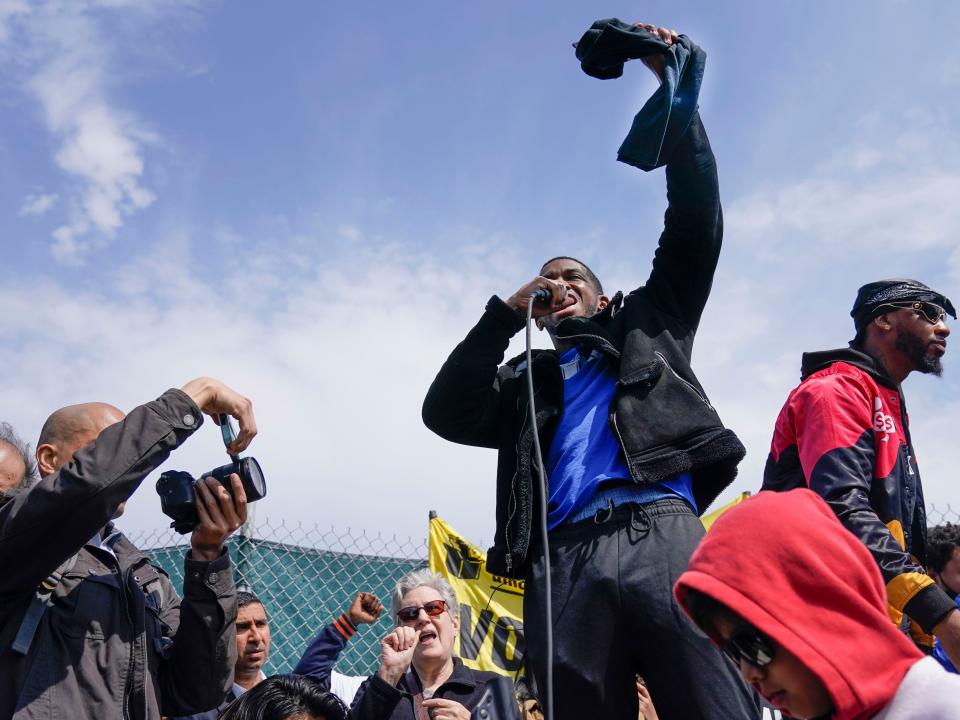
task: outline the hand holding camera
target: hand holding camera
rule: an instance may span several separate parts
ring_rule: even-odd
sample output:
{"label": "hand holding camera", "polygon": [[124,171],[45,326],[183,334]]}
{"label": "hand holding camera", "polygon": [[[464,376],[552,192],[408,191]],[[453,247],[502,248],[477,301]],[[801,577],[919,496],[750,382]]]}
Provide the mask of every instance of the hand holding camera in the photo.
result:
{"label": "hand holding camera", "polygon": [[[170,525],[179,533],[193,532],[191,542],[195,559],[213,559],[219,556],[224,540],[247,520],[247,503],[262,499],[266,493],[265,479],[258,462],[252,457],[240,458],[238,453],[247,447],[257,431],[250,400],[240,395],[218,381],[208,378],[198,378],[182,388],[204,412],[212,416],[220,427],[224,443],[232,462],[204,473],[199,481],[185,471],[165,471],[156,484],[163,513],[174,520]],[[235,433],[229,416],[237,418],[240,424],[240,434]]]}
{"label": "hand holding camera", "polygon": [[247,398],[234,391],[223,383],[213,378],[201,377],[189,382],[180,389],[190,397],[205,414],[209,415],[220,425],[220,414],[235,417],[239,424],[239,432],[231,445],[226,448],[232,456],[244,451],[257,433],[257,429],[252,407],[252,402]]}
{"label": "hand holding camera", "polygon": [[229,475],[231,488],[230,492],[217,479],[208,476],[200,479],[195,485],[195,507],[199,522],[191,534],[191,555],[195,560],[212,561],[219,557],[226,538],[241,526],[247,519],[247,498],[240,478],[235,472]]}

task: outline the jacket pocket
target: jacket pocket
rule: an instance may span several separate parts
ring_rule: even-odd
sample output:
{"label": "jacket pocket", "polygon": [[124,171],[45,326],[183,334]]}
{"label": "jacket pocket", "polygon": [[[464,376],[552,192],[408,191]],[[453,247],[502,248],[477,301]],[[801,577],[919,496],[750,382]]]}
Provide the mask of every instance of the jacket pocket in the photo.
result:
{"label": "jacket pocket", "polygon": [[114,575],[85,575],[81,573],[72,573],[64,576],[62,583],[64,593],[59,599],[58,604],[62,611],[62,625],[64,634],[73,637],[94,640],[102,640],[109,634],[115,631],[114,623],[120,612],[120,586]]}
{"label": "jacket pocket", "polygon": [[[644,457],[653,460],[673,450],[682,450],[697,443],[697,437],[708,431],[722,427],[719,417],[702,391],[673,368],[663,353],[656,350],[652,361],[634,370],[620,379],[613,423],[632,466],[639,457],[642,464]],[[633,467],[635,474],[642,477],[642,468]]]}
{"label": "jacket pocket", "polygon": [[649,363],[634,369],[619,378],[618,382],[621,386],[626,387],[639,384],[649,386],[658,381],[666,366],[665,360],[656,352],[656,357]]}

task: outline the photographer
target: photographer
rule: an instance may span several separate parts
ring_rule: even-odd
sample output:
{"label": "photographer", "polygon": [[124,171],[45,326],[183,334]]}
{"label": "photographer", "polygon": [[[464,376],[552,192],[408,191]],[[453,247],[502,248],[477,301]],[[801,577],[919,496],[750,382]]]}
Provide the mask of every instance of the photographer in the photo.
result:
{"label": "photographer", "polygon": [[233,625],[236,617],[236,595],[229,556],[222,544],[246,519],[246,497],[238,476],[231,476],[232,493],[208,477],[196,485],[196,508],[200,522],[191,535],[191,548],[185,557],[184,596],[182,603],[167,576],[113,527],[111,522],[146,476],[203,423],[202,413],[231,415],[239,421],[239,435],[227,450],[239,454],[257,433],[251,402],[215,379],[199,378],[133,410],[128,416],[107,404],[91,403],[58,409],[45,423],[36,449],[41,481],[28,490],[13,491],[0,502],[0,718],[51,718],[67,712],[73,718],[133,718],[149,720],[207,710],[217,705],[231,686],[236,649]]}

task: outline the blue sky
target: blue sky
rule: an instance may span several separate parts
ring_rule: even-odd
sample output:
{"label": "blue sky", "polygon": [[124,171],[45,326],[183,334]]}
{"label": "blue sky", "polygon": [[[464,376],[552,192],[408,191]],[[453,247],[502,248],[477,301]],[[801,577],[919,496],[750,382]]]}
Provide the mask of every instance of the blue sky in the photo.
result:
{"label": "blue sky", "polygon": [[[665,205],[663,171],[645,174],[615,162],[616,149],[655,81],[639,63],[617,81],[599,82],[581,73],[570,45],[599,16],[656,22],[688,34],[709,53],[700,109],[718,158],[726,218],[725,247],[693,362],[726,423],[740,434],[750,451],[732,491],[757,488],[776,412],[798,377],[801,351],[843,345],[852,333],[848,312],[858,285],[881,276],[913,276],[960,298],[960,146],[960,52],[954,42],[960,7],[934,2],[551,3],[525,2],[378,4],[205,2],[201,0],[0,0],[0,307],[4,307],[2,414],[33,441],[48,413],[63,404],[98,399],[127,409],[199,374],[219,376],[253,398],[262,430],[253,448],[268,474],[271,494],[258,511],[265,516],[422,537],[431,507],[478,542],[492,538],[495,453],[446,444],[421,427],[418,406],[438,366],[479,315],[490,294],[508,295],[553,254],[575,254],[591,264],[608,287],[632,288],[646,280]],[[951,351],[944,378],[910,377],[905,388],[929,502],[960,506],[954,471],[960,387]],[[220,463],[218,434],[206,427],[167,464],[197,471]],[[125,526],[137,530],[164,525],[154,493],[146,485],[130,503]]]}

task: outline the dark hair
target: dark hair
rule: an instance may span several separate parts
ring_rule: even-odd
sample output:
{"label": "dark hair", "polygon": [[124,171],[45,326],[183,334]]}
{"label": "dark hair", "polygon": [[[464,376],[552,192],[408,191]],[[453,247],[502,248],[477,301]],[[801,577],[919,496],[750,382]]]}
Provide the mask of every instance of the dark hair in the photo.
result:
{"label": "dark hair", "polygon": [[263,607],[263,603],[253,592],[246,590],[239,590],[237,593],[237,605],[238,609],[253,604],[259,604]]}
{"label": "dark hair", "polygon": [[960,525],[952,523],[947,523],[929,529],[927,543],[927,565],[934,572],[942,572],[947,564],[952,558],[954,547],[960,547]]}
{"label": "dark hair", "polygon": [[600,295],[603,293],[603,288],[601,283],[597,276],[587,264],[576,258],[569,256],[557,256],[546,261],[541,267],[541,271],[549,264],[557,260],[562,260],[564,259],[573,261],[581,265],[585,272],[588,281]]}
{"label": "dark hair", "polygon": [[23,441],[9,423],[0,421],[0,443],[8,445],[19,455],[24,465],[24,474],[15,487],[30,487],[38,478],[37,465],[29,444]]}
{"label": "dark hair", "polygon": [[287,674],[273,676],[264,680],[232,703],[222,713],[219,720],[286,720],[307,715],[313,718],[328,720],[346,720],[348,710],[342,701],[333,693],[324,691],[322,685],[315,679],[301,675]]}

